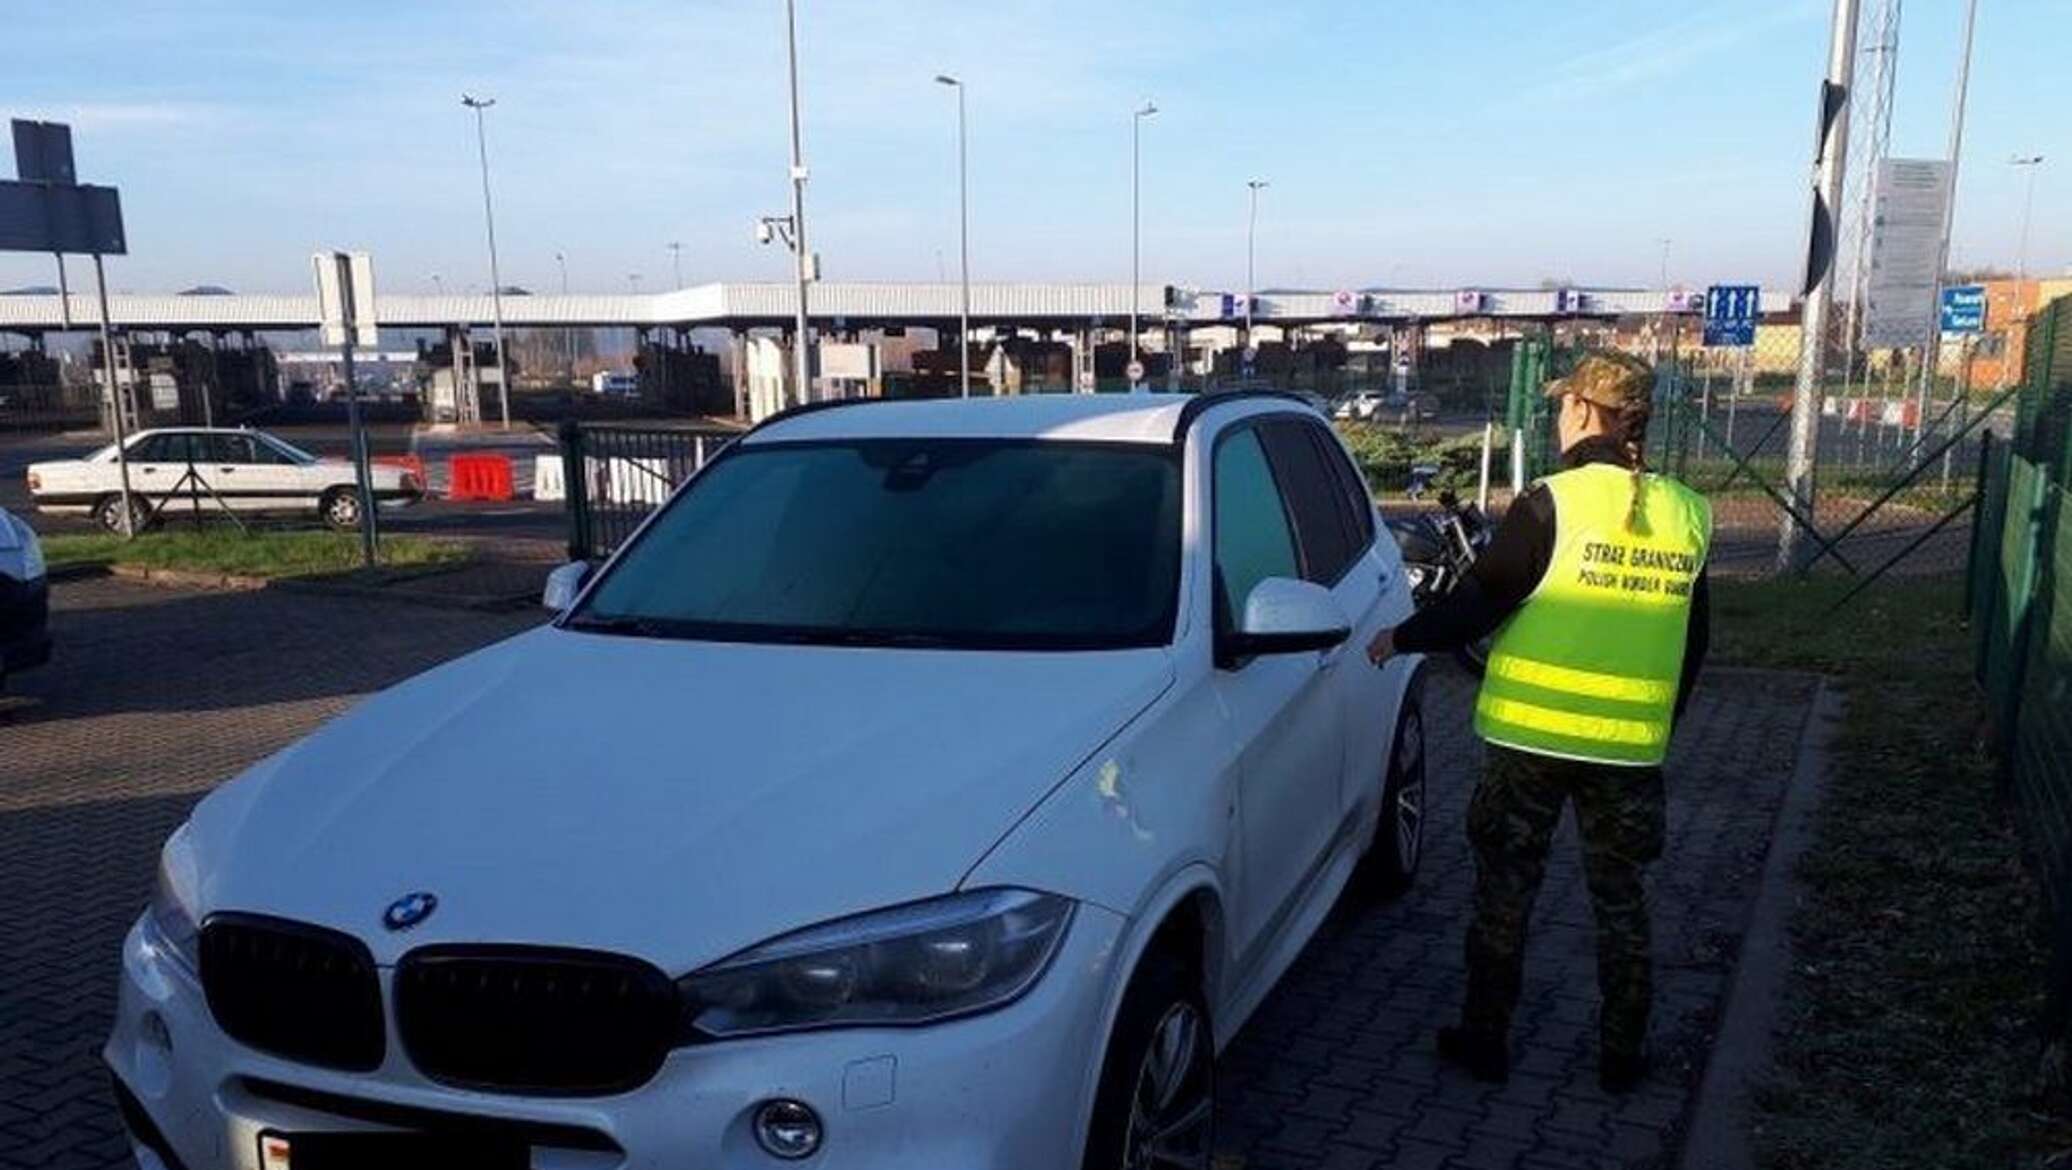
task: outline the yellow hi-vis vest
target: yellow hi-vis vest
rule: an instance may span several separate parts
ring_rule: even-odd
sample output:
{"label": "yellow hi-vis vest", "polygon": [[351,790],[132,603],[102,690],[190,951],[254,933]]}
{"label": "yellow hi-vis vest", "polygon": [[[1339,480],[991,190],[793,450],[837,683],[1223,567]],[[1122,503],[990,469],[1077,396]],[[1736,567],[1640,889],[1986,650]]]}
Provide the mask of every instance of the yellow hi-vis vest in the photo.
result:
{"label": "yellow hi-vis vest", "polygon": [[1497,632],[1476,706],[1476,732],[1489,742],[1548,756],[1619,765],[1655,765],[1665,758],[1684,659],[1691,594],[1704,565],[1711,533],[1711,508],[1703,496],[1676,481],[1651,474],[1641,477],[1641,523],[1629,528],[1635,482],[1630,470],[1594,463],[1556,474],[1542,481],[1553,497],[1556,546],[1539,586]]}

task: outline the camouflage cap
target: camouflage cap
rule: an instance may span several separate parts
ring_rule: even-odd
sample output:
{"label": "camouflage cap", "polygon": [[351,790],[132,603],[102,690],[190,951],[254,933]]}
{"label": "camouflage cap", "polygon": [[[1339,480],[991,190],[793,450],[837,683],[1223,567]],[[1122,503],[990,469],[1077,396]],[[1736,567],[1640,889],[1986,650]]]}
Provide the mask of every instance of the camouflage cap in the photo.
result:
{"label": "camouflage cap", "polygon": [[1550,397],[1572,395],[1607,409],[1619,410],[1632,406],[1647,407],[1652,401],[1654,374],[1648,363],[1630,354],[1609,350],[1598,350],[1585,355],[1568,376],[1548,382],[1545,393]]}

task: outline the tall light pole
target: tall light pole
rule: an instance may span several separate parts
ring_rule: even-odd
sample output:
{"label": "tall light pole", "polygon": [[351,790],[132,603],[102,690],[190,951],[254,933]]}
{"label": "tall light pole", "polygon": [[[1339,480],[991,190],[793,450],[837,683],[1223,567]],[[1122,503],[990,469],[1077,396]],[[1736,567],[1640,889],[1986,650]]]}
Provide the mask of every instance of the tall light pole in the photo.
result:
{"label": "tall light pole", "polygon": [[509,398],[509,372],[506,357],[501,301],[502,284],[499,270],[486,148],[485,111],[496,103],[494,98],[479,99],[464,93],[461,99],[464,106],[474,111],[477,121],[478,147],[491,272],[491,291],[494,340],[497,365],[501,426],[507,430],[510,425]]}
{"label": "tall light pole", "polygon": [[799,95],[795,0],[786,0],[786,17],[791,155],[790,176],[792,191],[791,239],[794,249],[797,300],[794,334],[794,362],[798,399],[801,404],[810,400],[810,372],[808,288],[813,262],[808,240],[804,203],[808,171],[803,159]]}
{"label": "tall light pole", "polygon": [[961,80],[948,75],[936,75],[935,82],[955,89],[957,98],[960,229],[960,315],[959,334],[960,356],[960,395],[969,398],[971,391],[970,352],[970,281],[968,239],[968,190],[967,173],[965,88]]}
{"label": "tall light pole", "polygon": [[[1927,420],[1930,390],[1939,368],[1942,343],[1940,328],[1940,307],[1944,279],[1948,272],[1958,170],[1960,164],[1978,0],[1967,0],[1959,68],[1954,85],[1948,151],[1948,169],[1939,227],[1938,261],[1935,271],[1935,310],[1929,314],[1929,333],[1924,349],[1917,389],[1917,445]],[[1958,394],[1958,386],[1953,385],[1953,395]],[[1855,340],[1853,327],[1850,342]]]}
{"label": "tall light pole", "polygon": [[[574,380],[575,344],[575,334],[572,330],[565,330],[564,344],[565,354],[565,376],[572,384]],[[561,294],[565,297],[569,294],[569,281],[565,254],[557,250],[554,255],[559,270]]]}
{"label": "tall light pole", "polygon": [[[1139,362],[1138,344],[1139,340],[1138,309],[1140,274],[1140,239],[1141,235],[1140,164],[1141,127],[1143,120],[1159,112],[1154,103],[1148,100],[1132,113],[1132,159],[1131,178],[1132,212],[1131,278],[1129,294],[1129,360],[1133,370]],[[1132,377],[1130,390],[1137,391],[1141,383]]]}
{"label": "tall light pole", "polygon": [[1815,516],[1816,472],[1828,326],[1832,308],[1835,225],[1842,197],[1846,164],[1850,98],[1860,0],[1834,0],[1827,74],[1821,88],[1809,230],[1808,264],[1802,284],[1801,351],[1792,406],[1785,481],[1799,515],[1787,514],[1781,521],[1777,565],[1781,571],[1796,573],[1810,566],[1805,531],[1797,516]]}
{"label": "tall light pole", "polygon": [[2027,168],[2028,172],[2023,214],[2019,238],[2017,276],[2018,280],[2026,280],[2029,240],[2034,191],[2037,172],[2045,157],[2039,155],[2015,156],[2009,159],[2010,166]]}
{"label": "tall light pole", "polygon": [[683,282],[680,259],[683,246],[680,242],[673,241],[665,245],[672,255],[673,288],[683,288]]}
{"label": "tall light pole", "polygon": [[636,294],[639,292],[639,286],[642,279],[642,274],[638,273],[629,273],[626,277],[629,287],[629,292]]}
{"label": "tall light pole", "polygon": [[1254,304],[1256,293],[1255,264],[1255,241],[1259,192],[1270,185],[1267,181],[1254,179],[1247,182],[1249,201],[1246,254],[1246,298],[1244,336],[1245,347],[1248,351],[1253,344]]}
{"label": "tall light pole", "polygon": [[1670,254],[1673,241],[1669,238],[1659,238],[1658,242],[1661,247],[1659,274],[1659,287],[1666,293],[1669,287],[1668,271]]}
{"label": "tall light pole", "polygon": [[435,289],[435,293],[439,295],[444,295],[443,281],[440,274],[435,272],[430,274],[429,278]]}

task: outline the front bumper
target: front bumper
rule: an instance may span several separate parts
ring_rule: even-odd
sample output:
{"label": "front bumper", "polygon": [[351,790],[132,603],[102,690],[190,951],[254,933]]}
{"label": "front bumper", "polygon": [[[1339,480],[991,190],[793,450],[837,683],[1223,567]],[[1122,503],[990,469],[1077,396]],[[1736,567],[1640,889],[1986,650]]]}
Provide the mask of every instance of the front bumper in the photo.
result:
{"label": "front bumper", "polygon": [[[531,1146],[535,1168],[768,1170],[795,1165],[885,1170],[938,1167],[978,1170],[1045,1170],[1079,1163],[1085,1109],[1102,1052],[1100,1028],[1124,920],[1098,907],[1081,904],[1052,967],[1022,999],[996,1012],[921,1028],[835,1030],[714,1043],[675,1051],[651,1082],[626,1094],[601,1098],[520,1097],[451,1089],[429,1082],[410,1066],[390,1020],[389,1052],[381,1069],[365,1075],[306,1067],[249,1050],[222,1035],[210,1016],[196,975],[154,944],[141,923],[126,938],[118,1013],[103,1054],[125,1096],[133,1144],[168,1167],[258,1169],[258,1134],[269,1129],[285,1132],[428,1127],[519,1132]],[[822,1150],[804,1163],[781,1162],[758,1148],[749,1125],[754,1107],[773,1096],[803,1100],[821,1114],[826,1134]]]}
{"label": "front bumper", "polygon": [[40,577],[25,582],[0,574],[0,676],[47,663],[51,653],[51,641],[48,631],[48,578]]}

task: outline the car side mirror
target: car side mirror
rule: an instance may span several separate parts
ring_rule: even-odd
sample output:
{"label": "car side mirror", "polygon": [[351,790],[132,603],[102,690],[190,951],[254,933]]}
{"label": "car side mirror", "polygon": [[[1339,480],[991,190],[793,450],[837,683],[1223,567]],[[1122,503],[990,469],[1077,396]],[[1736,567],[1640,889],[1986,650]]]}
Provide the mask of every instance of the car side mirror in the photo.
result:
{"label": "car side mirror", "polygon": [[1350,621],[1329,589],[1315,583],[1291,578],[1268,578],[1259,582],[1248,597],[1238,629],[1223,634],[1217,660],[1226,664],[1246,657],[1323,650],[1338,646],[1350,636]]}
{"label": "car side mirror", "polygon": [[594,569],[594,565],[587,561],[572,561],[556,567],[548,575],[543,588],[541,603],[544,608],[557,612],[565,611],[572,605]]}

